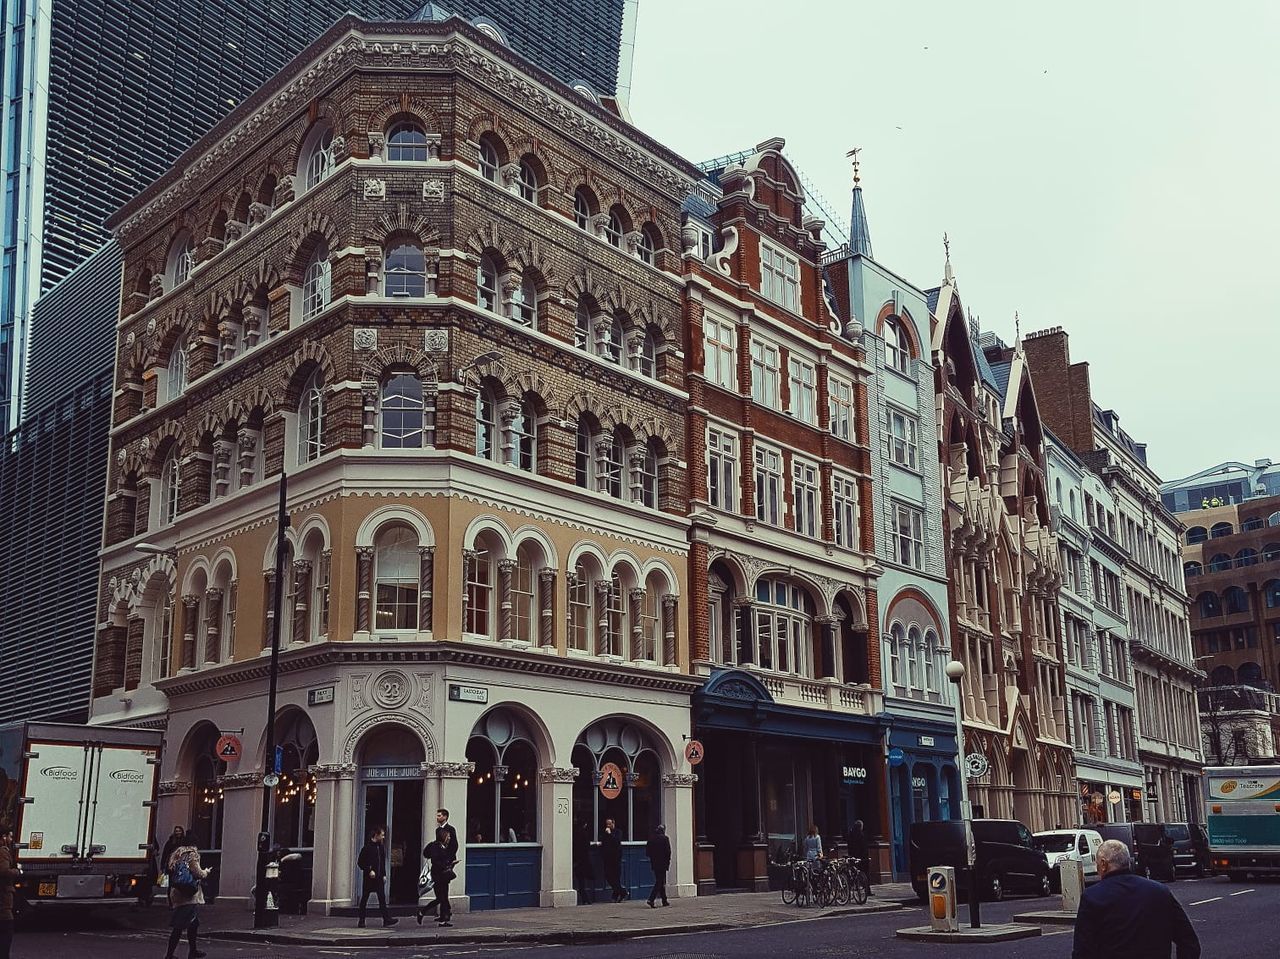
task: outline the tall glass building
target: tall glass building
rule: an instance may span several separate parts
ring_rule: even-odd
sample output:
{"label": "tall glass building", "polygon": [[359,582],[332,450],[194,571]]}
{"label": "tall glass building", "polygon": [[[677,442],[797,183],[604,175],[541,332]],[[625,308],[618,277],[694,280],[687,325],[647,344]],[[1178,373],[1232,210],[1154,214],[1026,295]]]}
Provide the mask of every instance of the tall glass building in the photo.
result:
{"label": "tall glass building", "polygon": [[[32,694],[0,696],[0,722],[15,718],[75,719],[86,714],[96,614],[94,608],[120,279],[120,251],[102,225],[108,216],[169,168],[185,149],[348,11],[373,20],[443,19],[461,15],[566,83],[584,83],[601,95],[617,91],[620,58],[628,72],[636,0],[448,0],[443,4],[409,0],[0,0],[3,12],[0,76],[5,96],[0,131],[2,268],[0,272],[0,549],[0,688]],[[32,682],[33,649],[59,679],[46,687]]]}

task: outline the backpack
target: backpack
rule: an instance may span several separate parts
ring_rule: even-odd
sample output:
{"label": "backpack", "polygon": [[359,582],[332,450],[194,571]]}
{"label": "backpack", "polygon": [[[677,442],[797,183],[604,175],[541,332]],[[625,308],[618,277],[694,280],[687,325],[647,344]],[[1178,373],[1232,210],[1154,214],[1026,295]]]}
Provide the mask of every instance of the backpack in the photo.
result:
{"label": "backpack", "polygon": [[190,897],[195,895],[199,888],[198,883],[190,869],[189,863],[185,859],[180,861],[169,871],[170,887],[181,894]]}

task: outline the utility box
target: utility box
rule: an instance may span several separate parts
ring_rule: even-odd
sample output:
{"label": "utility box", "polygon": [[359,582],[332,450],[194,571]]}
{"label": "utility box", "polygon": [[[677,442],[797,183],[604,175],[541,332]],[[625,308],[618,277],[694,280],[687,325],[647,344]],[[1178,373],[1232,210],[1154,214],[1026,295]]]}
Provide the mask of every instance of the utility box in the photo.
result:
{"label": "utility box", "polygon": [[1060,878],[1062,897],[1061,911],[1073,914],[1077,914],[1085,888],[1084,869],[1082,861],[1072,859],[1060,862],[1057,867],[1060,871]]}
{"label": "utility box", "polygon": [[956,893],[955,868],[947,866],[929,867],[927,880],[928,890],[928,903],[931,929],[935,931],[954,932],[959,930],[956,909]]}

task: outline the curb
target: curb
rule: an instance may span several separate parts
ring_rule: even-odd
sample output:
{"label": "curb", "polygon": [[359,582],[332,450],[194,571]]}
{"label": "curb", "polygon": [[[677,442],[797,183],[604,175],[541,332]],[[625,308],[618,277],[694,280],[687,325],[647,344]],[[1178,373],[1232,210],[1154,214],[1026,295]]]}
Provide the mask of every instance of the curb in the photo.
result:
{"label": "curb", "polygon": [[895,934],[896,938],[908,941],[923,942],[938,942],[950,944],[977,944],[1008,941],[1039,937],[1043,934],[1039,925],[1022,925],[1014,923],[1003,923],[982,927],[976,930],[962,928],[957,932],[936,931],[929,927],[916,927],[897,930]]}
{"label": "curb", "polygon": [[[498,943],[534,943],[550,945],[604,943],[634,938],[748,929],[773,924],[767,921],[744,924],[720,921],[605,930],[561,930],[545,932],[516,932],[469,934],[464,929],[445,934],[391,933],[380,936],[321,936],[280,932],[256,932],[244,930],[213,930],[203,933],[205,938],[227,941],[266,943],[281,945],[356,946],[408,946]],[[883,903],[857,907],[837,907],[812,916],[817,919],[857,916],[902,911],[899,904]]]}

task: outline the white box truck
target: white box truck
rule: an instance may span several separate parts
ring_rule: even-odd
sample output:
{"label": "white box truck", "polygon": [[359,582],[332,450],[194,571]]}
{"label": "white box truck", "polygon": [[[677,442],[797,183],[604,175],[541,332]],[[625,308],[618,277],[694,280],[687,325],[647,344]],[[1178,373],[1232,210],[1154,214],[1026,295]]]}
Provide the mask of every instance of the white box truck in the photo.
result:
{"label": "white box truck", "polygon": [[14,891],[29,907],[59,902],[83,904],[134,903],[152,880],[150,861],[158,787],[162,731],[155,730],[29,722],[0,725],[0,824],[13,827],[23,876]]}
{"label": "white box truck", "polygon": [[1280,765],[1265,766],[1209,767],[1204,770],[1206,823],[1211,869],[1216,874],[1226,873],[1233,881],[1245,880],[1250,876],[1280,876]]}

